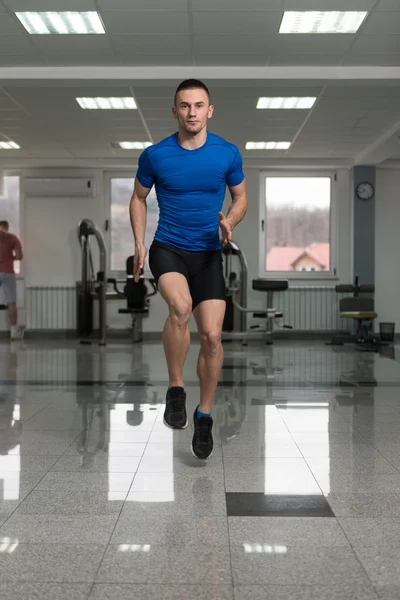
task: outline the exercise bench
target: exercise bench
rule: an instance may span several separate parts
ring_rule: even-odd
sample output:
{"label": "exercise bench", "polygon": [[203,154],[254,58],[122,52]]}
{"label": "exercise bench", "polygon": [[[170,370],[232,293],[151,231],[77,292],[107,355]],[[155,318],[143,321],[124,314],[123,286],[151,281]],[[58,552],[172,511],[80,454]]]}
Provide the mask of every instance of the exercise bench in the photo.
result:
{"label": "exercise bench", "polygon": [[[263,319],[265,322],[259,325],[254,325],[245,331],[223,332],[223,339],[230,340],[240,339],[245,345],[246,340],[257,339],[263,340],[269,345],[273,343],[273,334],[274,326],[278,319],[283,319],[283,312],[274,307],[274,301],[273,296],[274,292],[285,291],[289,288],[288,280],[276,280],[261,278],[252,279],[252,290],[267,293],[267,308],[264,310],[256,310],[253,308],[247,308],[240,305],[235,298],[235,280],[231,282],[232,288],[229,290],[232,294],[232,303],[240,312],[250,314],[256,319]],[[282,327],[288,329],[292,329],[292,327],[284,324]]]}

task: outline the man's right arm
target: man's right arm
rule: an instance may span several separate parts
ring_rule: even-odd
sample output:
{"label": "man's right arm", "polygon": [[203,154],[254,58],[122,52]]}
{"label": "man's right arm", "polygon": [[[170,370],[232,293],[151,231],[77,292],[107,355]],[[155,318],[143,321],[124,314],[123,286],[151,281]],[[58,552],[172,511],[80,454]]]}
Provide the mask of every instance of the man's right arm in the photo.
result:
{"label": "man's right arm", "polygon": [[144,244],[144,240],[146,227],[147,208],[146,199],[151,189],[141,185],[136,177],[133,195],[131,199],[129,211],[130,215],[130,220],[135,241],[134,266],[134,279],[137,283],[139,281],[140,273],[144,266],[144,262],[146,257],[147,251]]}
{"label": "man's right arm", "polygon": [[140,247],[144,246],[144,240],[146,227],[147,207],[146,199],[152,188],[147,188],[141,185],[137,178],[135,180],[134,191],[130,203],[130,219],[136,247]]}

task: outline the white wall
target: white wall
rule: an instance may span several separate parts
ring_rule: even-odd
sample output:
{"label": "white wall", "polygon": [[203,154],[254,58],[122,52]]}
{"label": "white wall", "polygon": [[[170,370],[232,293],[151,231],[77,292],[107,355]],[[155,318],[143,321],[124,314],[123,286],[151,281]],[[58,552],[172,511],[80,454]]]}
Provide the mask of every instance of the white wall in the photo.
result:
{"label": "white wall", "polygon": [[399,225],[400,221],[400,169],[377,169],[376,176],[375,234],[375,283],[376,287],[375,298],[375,305],[379,321],[396,322],[396,331],[399,331],[400,323],[400,271],[399,267],[400,245]]}
{"label": "white wall", "polygon": [[[102,171],[53,170],[31,170],[23,173],[21,189],[21,195],[23,199],[23,238],[25,258],[23,267],[26,286],[74,286],[76,281],[80,279],[80,271],[81,267],[80,252],[77,234],[77,224],[84,218],[89,218],[99,225],[104,222],[103,200],[104,196]],[[23,177],[35,177],[49,176],[54,177],[62,176],[67,177],[93,177],[95,181],[95,196],[91,198],[26,198]]]}

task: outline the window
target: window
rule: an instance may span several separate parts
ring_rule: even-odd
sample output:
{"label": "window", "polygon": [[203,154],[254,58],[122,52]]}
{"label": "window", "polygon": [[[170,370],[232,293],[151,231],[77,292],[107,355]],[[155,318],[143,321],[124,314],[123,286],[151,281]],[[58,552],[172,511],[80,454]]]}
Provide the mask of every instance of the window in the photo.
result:
{"label": "window", "polygon": [[330,276],[334,271],[332,264],[331,224],[332,204],[331,192],[333,179],[331,175],[289,174],[268,175],[264,174],[262,178],[262,200],[261,213],[265,223],[261,246],[262,274],[276,272],[288,277],[323,277]]}
{"label": "window", "polygon": [[[110,270],[113,272],[121,272],[125,273],[127,257],[134,254],[134,240],[131,227],[129,213],[129,206],[134,186],[134,178],[110,176]],[[154,236],[158,221],[158,207],[157,200],[154,188],[153,187],[147,199],[147,223],[145,237],[145,245],[148,250]],[[147,264],[145,267],[145,274],[150,275]]]}
{"label": "window", "polygon": [[[20,233],[20,177],[17,175],[6,175],[4,178],[4,191],[3,196],[0,196],[0,220],[7,220],[9,223],[9,231],[19,237]],[[15,273],[20,273],[20,262],[16,261],[14,264]]]}
{"label": "window", "polygon": [[315,272],[317,271],[316,267],[307,266],[305,267],[301,267],[300,271],[301,270],[303,272]]}

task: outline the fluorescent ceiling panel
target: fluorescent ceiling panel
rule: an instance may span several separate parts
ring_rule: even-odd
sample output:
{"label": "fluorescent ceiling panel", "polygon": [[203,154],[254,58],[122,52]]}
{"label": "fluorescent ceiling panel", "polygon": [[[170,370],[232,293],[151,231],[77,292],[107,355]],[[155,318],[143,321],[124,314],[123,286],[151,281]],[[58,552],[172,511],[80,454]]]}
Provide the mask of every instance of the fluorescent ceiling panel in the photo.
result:
{"label": "fluorescent ceiling panel", "polygon": [[287,150],[290,146],[292,142],[277,142],[273,141],[267,142],[254,142],[248,141],[245,146],[246,150]]}
{"label": "fluorescent ceiling panel", "polygon": [[86,97],[75,98],[79,104],[83,109],[94,110],[123,110],[136,109],[137,107],[135,101],[133,97],[109,97],[111,98],[103,97],[98,97],[94,98]]}
{"label": "fluorescent ceiling panel", "polygon": [[32,34],[104,34],[105,30],[99,14],[95,11],[83,12],[76,12],[68,11],[66,12],[16,12],[15,14],[27,31]]}
{"label": "fluorescent ceiling panel", "polygon": [[14,142],[10,141],[0,141],[0,149],[8,149],[6,150],[15,149],[20,149],[20,146]]}
{"label": "fluorescent ceiling panel", "polygon": [[152,145],[152,143],[150,142],[128,141],[124,141],[126,142],[122,142],[112,143],[113,147],[117,147],[126,150],[132,150],[137,149],[142,150]]}
{"label": "fluorescent ceiling panel", "polygon": [[283,16],[279,32],[283,34],[299,34],[303,33],[307,34],[318,33],[356,33],[367,15],[367,11],[304,11],[300,12],[292,11],[286,11]]}
{"label": "fluorescent ceiling panel", "polygon": [[316,101],[316,97],[260,97],[257,104],[257,109],[286,109],[290,110],[297,109],[308,109],[312,107]]}

